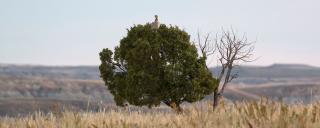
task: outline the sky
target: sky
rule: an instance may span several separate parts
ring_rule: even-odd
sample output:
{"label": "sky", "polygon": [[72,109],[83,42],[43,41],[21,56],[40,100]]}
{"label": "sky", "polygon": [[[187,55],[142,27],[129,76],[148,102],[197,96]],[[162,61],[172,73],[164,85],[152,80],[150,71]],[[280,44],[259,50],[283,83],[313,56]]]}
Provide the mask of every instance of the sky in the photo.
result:
{"label": "sky", "polygon": [[188,32],[193,40],[197,32],[206,33],[217,33],[221,32],[221,28],[227,29],[232,27],[240,34],[246,34],[249,40],[256,41],[254,55],[257,60],[247,64],[252,65],[269,65],[275,63],[289,63],[306,64],[320,67],[320,0],[199,0],[160,0],[156,1],[152,0],[112,0],[4,0],[0,0],[0,63],[13,64],[61,65],[98,65],[100,62],[98,54],[103,48],[109,48],[113,49],[126,34],[126,29],[135,24],[144,24],[148,22],[153,22],[155,14],[159,15],[159,21],[164,24],[169,24],[176,25]]}

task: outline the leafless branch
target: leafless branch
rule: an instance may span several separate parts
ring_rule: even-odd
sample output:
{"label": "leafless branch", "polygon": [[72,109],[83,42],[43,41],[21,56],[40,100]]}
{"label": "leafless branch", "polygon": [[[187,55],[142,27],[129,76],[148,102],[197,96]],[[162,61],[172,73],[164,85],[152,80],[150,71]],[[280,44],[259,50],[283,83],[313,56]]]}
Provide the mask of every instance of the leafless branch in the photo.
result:
{"label": "leafless branch", "polygon": [[213,55],[215,51],[214,42],[213,44],[211,39],[210,41],[210,33],[207,34],[203,37],[202,38],[200,32],[198,32],[197,35],[197,41],[198,45],[203,57],[207,57]]}
{"label": "leafless branch", "polygon": [[123,64],[115,63],[113,62],[112,64],[117,67],[119,68],[117,69],[119,69],[123,72],[127,72],[127,71],[124,65],[123,67]]}

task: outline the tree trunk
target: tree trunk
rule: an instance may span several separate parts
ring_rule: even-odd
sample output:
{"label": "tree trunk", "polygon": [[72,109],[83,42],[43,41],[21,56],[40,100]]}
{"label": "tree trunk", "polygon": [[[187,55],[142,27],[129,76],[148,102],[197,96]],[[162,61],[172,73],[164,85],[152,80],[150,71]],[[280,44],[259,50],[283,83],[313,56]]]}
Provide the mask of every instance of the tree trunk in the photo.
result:
{"label": "tree trunk", "polygon": [[172,102],[171,104],[170,102],[170,107],[174,110],[179,114],[180,114],[184,111],[183,110],[180,106],[181,105],[174,103],[176,102]]}
{"label": "tree trunk", "polygon": [[176,112],[179,114],[183,113],[183,110],[179,104],[176,109]]}
{"label": "tree trunk", "polygon": [[183,110],[180,106],[180,104],[175,103],[177,102],[170,101],[172,102],[167,101],[163,101],[163,103],[164,103],[178,113],[179,113],[179,114],[183,112]]}
{"label": "tree trunk", "polygon": [[221,97],[218,91],[218,89],[215,89],[214,91],[214,95],[213,106],[213,110],[215,110],[215,108],[219,105],[220,97]]}
{"label": "tree trunk", "polygon": [[[232,69],[232,65],[229,65],[227,69],[227,73],[225,77],[224,82],[223,82],[221,90],[219,92],[218,89],[220,87],[217,87],[214,91],[214,97],[213,110],[215,110],[215,109],[219,104],[220,98],[221,100],[222,95],[224,92],[224,90],[229,82],[231,81],[230,77]],[[222,78],[219,78],[219,82],[221,79]],[[219,84],[220,86],[220,81]],[[222,74],[221,76],[223,76]]]}

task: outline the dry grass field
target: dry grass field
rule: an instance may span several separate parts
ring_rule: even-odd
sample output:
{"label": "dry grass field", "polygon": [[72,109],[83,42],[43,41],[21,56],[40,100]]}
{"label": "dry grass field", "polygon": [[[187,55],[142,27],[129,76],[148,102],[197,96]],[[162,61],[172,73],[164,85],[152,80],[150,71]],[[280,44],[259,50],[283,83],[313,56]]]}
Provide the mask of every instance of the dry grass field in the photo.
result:
{"label": "dry grass field", "polygon": [[301,104],[287,105],[283,103],[272,102],[267,100],[259,100],[261,101],[249,102],[245,102],[222,104],[213,112],[209,104],[199,104],[188,107],[185,107],[184,111],[182,114],[166,111],[156,111],[156,108],[146,112],[144,111],[124,109],[117,109],[105,111],[101,109],[101,112],[77,112],[67,111],[63,112],[55,111],[49,114],[37,113],[28,116],[20,117],[1,117],[0,122],[0,128],[82,128],[153,128],[155,127],[160,128],[164,127],[183,128],[214,128],[216,127],[221,128],[270,128],[320,128],[320,103],[317,103],[306,105]]}

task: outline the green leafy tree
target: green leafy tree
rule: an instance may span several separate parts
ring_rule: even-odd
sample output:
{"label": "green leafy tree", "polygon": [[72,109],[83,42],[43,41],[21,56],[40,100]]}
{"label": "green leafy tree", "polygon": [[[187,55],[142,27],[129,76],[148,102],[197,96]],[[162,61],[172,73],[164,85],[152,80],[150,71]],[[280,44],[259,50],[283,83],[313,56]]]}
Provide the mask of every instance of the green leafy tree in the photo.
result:
{"label": "green leafy tree", "polygon": [[216,87],[218,83],[206,66],[206,56],[199,56],[196,46],[190,42],[190,35],[177,27],[169,26],[162,24],[156,29],[150,24],[145,25],[138,25],[130,28],[127,32],[127,36],[120,40],[120,45],[115,48],[114,53],[108,49],[103,49],[100,53],[101,64],[99,68],[100,69],[101,77],[112,94],[117,105],[123,106],[127,103],[138,106],[150,106],[148,107],[158,106],[161,102],[169,106],[178,112],[182,111],[180,104],[184,102],[189,102],[189,103],[201,100],[207,95],[211,94]]}

